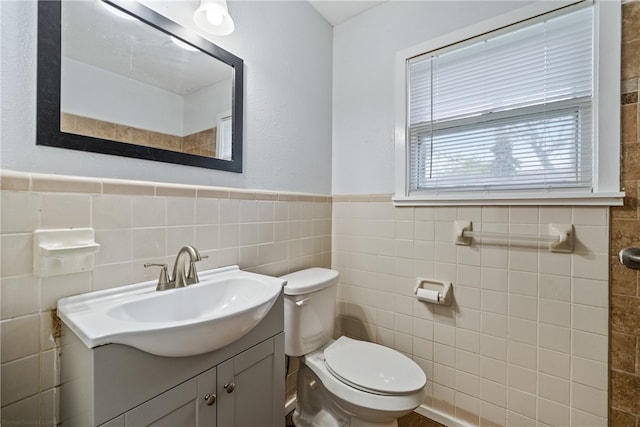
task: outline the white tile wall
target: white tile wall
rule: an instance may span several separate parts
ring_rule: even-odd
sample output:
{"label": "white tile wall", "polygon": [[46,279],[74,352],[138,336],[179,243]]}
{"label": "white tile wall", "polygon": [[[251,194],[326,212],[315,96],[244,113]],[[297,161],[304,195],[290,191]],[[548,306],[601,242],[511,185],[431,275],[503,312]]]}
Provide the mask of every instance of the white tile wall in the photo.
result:
{"label": "white tile wall", "polygon": [[[339,289],[339,332],[388,345],[412,357],[428,374],[430,384],[426,405],[453,418],[475,425],[562,426],[606,425],[607,418],[608,266],[608,207],[492,207],[394,208],[391,202],[372,201],[366,196],[335,197],[333,205],[333,266],[341,273]],[[535,234],[548,234],[548,223],[574,223],[576,239],[574,254],[550,253],[543,244],[511,243],[485,239],[468,247],[453,244],[453,223],[455,219],[472,220],[474,230]],[[451,281],[454,285],[455,302],[449,307],[421,303],[411,296],[416,276]],[[378,313],[370,317],[362,316],[368,312]]]}
{"label": "white tile wall", "polygon": [[[247,192],[199,187],[156,185],[152,183],[82,179],[67,177],[35,175],[1,171],[0,214],[0,318],[1,426],[36,425],[55,425],[59,417],[59,357],[51,326],[51,311],[61,297],[157,278],[158,270],[142,268],[145,262],[171,263],[181,245],[194,244],[207,258],[201,262],[200,270],[237,263],[242,268],[275,276],[311,266],[331,266],[331,200],[326,196]],[[33,229],[64,227],[93,227],[101,247],[96,256],[96,267],[90,272],[38,279],[32,275]],[[413,320],[408,315],[403,322]]]}

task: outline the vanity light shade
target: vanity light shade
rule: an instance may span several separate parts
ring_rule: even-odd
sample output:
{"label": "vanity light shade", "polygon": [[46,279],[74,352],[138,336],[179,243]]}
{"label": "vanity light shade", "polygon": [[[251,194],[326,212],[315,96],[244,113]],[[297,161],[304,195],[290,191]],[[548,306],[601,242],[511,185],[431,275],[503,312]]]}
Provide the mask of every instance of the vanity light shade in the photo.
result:
{"label": "vanity light shade", "polygon": [[217,35],[227,35],[232,33],[235,27],[232,19],[228,11],[226,0],[201,0],[200,5],[194,14],[194,21],[200,28],[210,34]]}

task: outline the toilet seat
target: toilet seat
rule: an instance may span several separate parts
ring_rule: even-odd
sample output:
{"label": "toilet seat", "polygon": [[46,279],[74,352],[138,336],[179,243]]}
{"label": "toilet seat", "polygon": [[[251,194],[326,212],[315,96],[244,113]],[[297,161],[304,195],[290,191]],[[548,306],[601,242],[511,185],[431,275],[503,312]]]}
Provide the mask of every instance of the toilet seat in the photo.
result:
{"label": "toilet seat", "polygon": [[324,357],[327,370],[336,378],[354,388],[371,393],[385,395],[406,395],[421,390],[426,382],[426,376],[421,368],[410,359],[397,351],[374,343],[356,340],[343,336],[324,349]]}
{"label": "toilet seat", "polygon": [[[422,403],[426,393],[424,386],[416,391],[404,394],[389,394],[364,390],[362,387],[357,388],[344,381],[329,371],[325,358],[324,351],[336,342],[332,341],[325,346],[311,353],[305,355],[300,358],[301,363],[311,370],[314,374],[318,376],[323,386],[333,397],[337,403],[351,413],[356,413],[360,414],[372,411],[378,413],[394,414],[395,419],[414,409]],[[303,375],[298,377],[299,387],[301,387],[300,381],[308,381]]]}

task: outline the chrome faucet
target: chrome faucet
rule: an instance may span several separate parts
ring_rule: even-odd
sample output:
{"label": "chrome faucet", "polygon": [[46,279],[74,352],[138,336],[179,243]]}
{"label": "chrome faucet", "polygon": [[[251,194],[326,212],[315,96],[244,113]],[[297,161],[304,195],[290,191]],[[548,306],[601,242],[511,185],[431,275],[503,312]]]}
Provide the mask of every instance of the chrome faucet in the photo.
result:
{"label": "chrome faucet", "polygon": [[[160,275],[156,289],[158,291],[174,288],[184,287],[199,282],[198,276],[195,263],[208,256],[202,257],[196,248],[189,245],[183,247],[179,250],[175,260],[172,275],[168,276],[166,264],[158,264],[152,263],[144,264],[144,267],[155,266],[161,267]],[[185,256],[189,255],[189,268],[185,274]]]}

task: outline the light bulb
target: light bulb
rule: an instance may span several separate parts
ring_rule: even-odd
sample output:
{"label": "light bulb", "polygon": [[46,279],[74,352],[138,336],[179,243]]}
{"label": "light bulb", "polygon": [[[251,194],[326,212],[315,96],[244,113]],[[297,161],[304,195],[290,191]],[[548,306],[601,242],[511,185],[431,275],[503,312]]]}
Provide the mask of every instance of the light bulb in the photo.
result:
{"label": "light bulb", "polygon": [[207,19],[212,25],[217,26],[221,24],[223,20],[224,17],[222,13],[220,13],[217,9],[213,9],[211,8],[206,11],[206,15]]}

